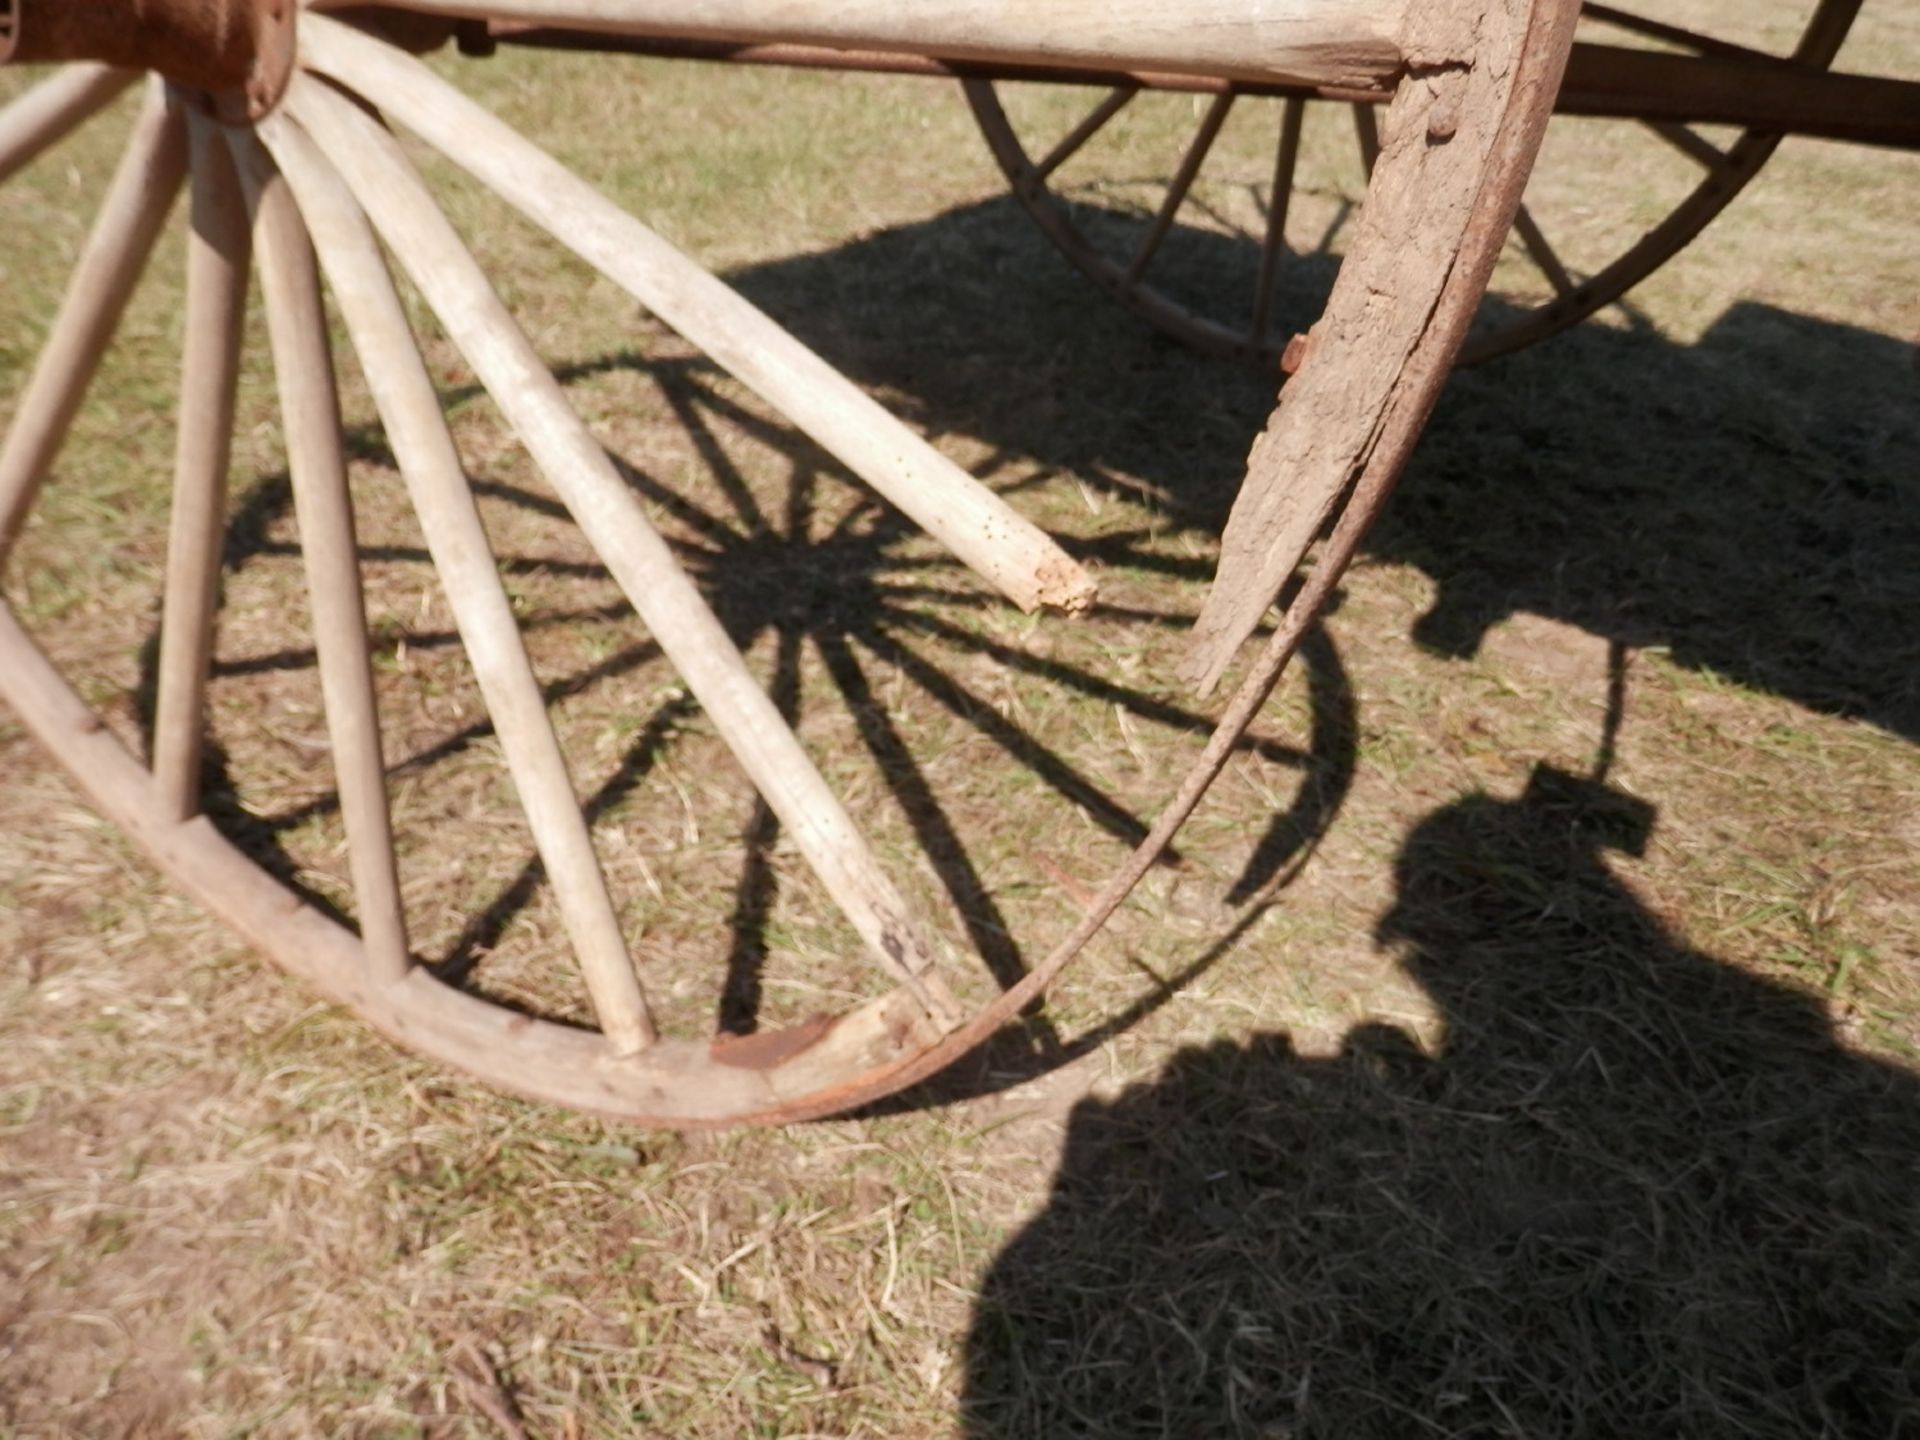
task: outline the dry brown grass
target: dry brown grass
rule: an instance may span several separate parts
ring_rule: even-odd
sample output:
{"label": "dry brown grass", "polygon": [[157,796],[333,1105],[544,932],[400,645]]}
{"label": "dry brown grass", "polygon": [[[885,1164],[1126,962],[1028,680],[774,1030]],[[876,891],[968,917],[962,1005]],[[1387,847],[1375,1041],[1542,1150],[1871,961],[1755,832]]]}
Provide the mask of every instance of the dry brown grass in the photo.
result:
{"label": "dry brown grass", "polygon": [[[1624,316],[1458,381],[1340,609],[1182,842],[1030,1029],[882,1113],[782,1132],[686,1137],[636,1133],[505,1099],[404,1057],[271,973],[153,875],[0,720],[0,1434],[496,1435],[502,1395],[534,1435],[1908,1435],[1915,1425],[1920,1017],[1920,426],[1914,158],[1800,143]],[[1028,621],[986,598],[699,358],[450,182],[450,203],[591,421],[626,465],[904,884],[954,941],[1006,966],[1042,951],[1160,800],[1200,721],[1170,677],[1243,449],[1269,400],[1260,380],[1174,352],[1068,275],[999,196],[957,96],[922,84],[509,57],[464,71],[500,107],[732,278],[1101,568],[1107,607],[1081,625]],[[860,984],[846,935],[449,352],[432,353],[631,924],[674,1026],[797,1015]],[[582,1005],[550,959],[554,917],[504,805],[498,758],[363,395],[348,372],[357,490],[418,945],[498,994],[563,1015]],[[126,736],[138,740],[163,525],[178,250],[155,269],[9,592]],[[348,904],[267,376],[248,374],[214,718],[221,822],[324,903]],[[8,219],[47,243],[9,253],[0,311],[0,395],[18,383],[112,146],[94,133],[7,191]],[[1884,6],[1855,63],[1920,74],[1920,33]],[[1605,787],[1553,780],[1594,774],[1616,674],[1624,697]],[[1557,198],[1604,230],[1620,213],[1572,173]]]}

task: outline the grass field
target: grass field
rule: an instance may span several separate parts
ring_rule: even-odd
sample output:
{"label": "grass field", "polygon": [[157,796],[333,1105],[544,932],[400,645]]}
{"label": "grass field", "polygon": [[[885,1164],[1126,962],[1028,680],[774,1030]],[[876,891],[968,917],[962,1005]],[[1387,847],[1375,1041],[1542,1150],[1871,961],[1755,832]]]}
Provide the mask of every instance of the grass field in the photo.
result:
{"label": "grass field", "polygon": [[[1165,864],[1029,1022],[947,1076],[870,1114],[776,1132],[642,1133],[513,1100],[406,1056],[275,973],[159,879],[0,712],[0,1436],[282,1436],[1904,1436],[1920,1434],[1920,253],[1920,157],[1794,140],[1697,246],[1592,324],[1457,379],[1338,604]],[[976,966],[972,994],[1043,954],[1154,815],[1208,717],[1173,676],[1269,382],[1173,347],[1069,270],[1006,197],[957,91],[942,83],[505,53],[445,69],[779,318],[1098,569],[1103,603],[1079,621],[1025,617],[999,602],[658,322],[436,167],[446,205],[908,893]],[[663,1021],[686,1034],[801,1017],[863,985],[850,934],[423,309],[425,343]],[[500,997],[562,1017],[587,1013],[553,957],[557,916],[512,813],[500,758],[357,370],[341,368],[406,892],[419,953]],[[6,581],[13,606],[129,742],[140,746],[150,698],[182,283],[176,242],[162,247]],[[242,393],[207,794],[222,827],[323,904],[352,906],[259,315]],[[124,106],[0,191],[0,417],[30,366],[124,128]],[[1670,205],[1675,152],[1630,125],[1560,123],[1530,201],[1578,269]],[[1239,115],[1168,252],[1182,279],[1253,265],[1271,111]],[[1307,316],[1360,186],[1349,121],[1330,110],[1309,130],[1282,310]],[[1174,162],[1191,100],[1133,113],[1072,182],[1120,228]],[[1842,65],[1920,77],[1920,21],[1870,0]],[[1764,24],[1772,8],[1690,0],[1690,18]],[[1064,102],[1030,93],[1013,108],[1039,126]]]}

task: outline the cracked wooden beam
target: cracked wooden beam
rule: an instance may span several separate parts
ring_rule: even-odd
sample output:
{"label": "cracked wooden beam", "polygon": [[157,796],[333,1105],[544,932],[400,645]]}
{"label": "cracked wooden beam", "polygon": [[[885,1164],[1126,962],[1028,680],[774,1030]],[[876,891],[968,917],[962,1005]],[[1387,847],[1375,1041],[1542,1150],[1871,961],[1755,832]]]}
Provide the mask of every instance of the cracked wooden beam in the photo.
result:
{"label": "cracked wooden beam", "polygon": [[1183,673],[1203,694],[1211,690],[1282,591],[1345,496],[1372,467],[1387,466],[1397,473],[1440,390],[1514,215],[1564,64],[1564,54],[1550,69],[1520,63],[1538,31],[1570,28],[1578,8],[1561,0],[1483,0],[1477,5],[1424,12],[1408,38],[1409,73],[1387,113],[1381,153],[1355,231],[1353,247],[1267,426],[1252,447],[1245,480],[1228,519],[1216,578],[1194,629]]}

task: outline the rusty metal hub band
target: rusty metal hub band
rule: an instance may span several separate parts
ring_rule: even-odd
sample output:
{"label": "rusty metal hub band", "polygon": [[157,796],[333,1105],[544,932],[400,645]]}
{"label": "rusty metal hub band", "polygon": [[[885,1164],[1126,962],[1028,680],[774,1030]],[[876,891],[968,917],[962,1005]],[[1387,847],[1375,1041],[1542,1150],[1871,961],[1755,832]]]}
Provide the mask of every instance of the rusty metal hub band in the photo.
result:
{"label": "rusty metal hub band", "polygon": [[33,0],[0,0],[0,61],[95,61],[122,67],[152,69],[183,87],[206,92],[254,119],[270,110],[283,92],[293,67],[294,0]]}

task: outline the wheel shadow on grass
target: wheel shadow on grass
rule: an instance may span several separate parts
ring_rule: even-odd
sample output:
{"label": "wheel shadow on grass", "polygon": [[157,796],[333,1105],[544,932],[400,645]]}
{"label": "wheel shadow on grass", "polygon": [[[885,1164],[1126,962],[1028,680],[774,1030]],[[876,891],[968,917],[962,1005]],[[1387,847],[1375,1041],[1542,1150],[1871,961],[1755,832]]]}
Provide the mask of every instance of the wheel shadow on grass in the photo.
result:
{"label": "wheel shadow on grass", "polygon": [[[1492,626],[1520,611],[1551,617],[1634,647],[1665,647],[1677,663],[1920,741],[1920,475],[1920,426],[1910,341],[1746,301],[1731,307],[1692,344],[1670,341],[1638,314],[1618,308],[1551,341],[1453,377],[1368,548],[1371,555],[1419,567],[1438,591],[1414,638],[1435,652],[1470,658]],[[851,245],[734,272],[729,280],[930,433],[970,436],[1152,507],[1169,527],[1211,539],[1224,523],[1251,442],[1273,405],[1275,382],[1251,368],[1194,356],[1153,331],[1064,264],[1009,200],[992,200],[879,233]],[[1172,239],[1186,274],[1244,275],[1259,249],[1249,241],[1177,226]],[[1288,316],[1310,316],[1337,268],[1329,255],[1289,256],[1278,303]],[[1097,538],[1076,551],[1094,563],[1125,563],[1126,537]],[[1711,234],[1675,264],[1710,264]]]}
{"label": "wheel shadow on grass", "polygon": [[[1920,605],[1920,537],[1913,519],[1920,427],[1886,396],[1888,374],[1907,377],[1905,348],[1882,337],[1749,305],[1732,311],[1695,347],[1592,325],[1528,354],[1456,378],[1372,549],[1432,575],[1439,598],[1415,638],[1464,657],[1505,614],[1531,609],[1819,707],[1859,715],[1920,738],[1920,636],[1906,620]],[[1106,530],[1065,541],[1085,561],[1196,578],[1206,562],[1172,557],[1153,535],[1217,531],[1238,480],[1247,442],[1271,403],[1271,383],[1253,372],[1187,355],[1069,273],[1004,201],[729,277],[928,432],[989,442],[985,473],[1063,471],[1147,508],[1154,531]],[[1026,966],[989,890],[873,694],[863,667],[894,668],[1124,842],[1138,839],[1140,820],[972,693],[948,662],[968,650],[1182,729],[1203,729],[1205,715],[1072,667],[1058,668],[927,616],[933,573],[899,565],[905,522],[881,505],[820,542],[773,511],[761,516],[712,440],[713,423],[747,428],[796,457],[790,501],[806,510],[806,487],[845,478],[785,426],[758,418],[712,387],[710,368],[620,352],[561,367],[568,384],[608,369],[652,370],[739,514],[700,511],[635,465],[627,477],[681,525],[680,550],[742,648],[772,632],[776,702],[799,714],[797,656],[814,653],[997,982],[1011,985]],[[1239,902],[1294,865],[1337,811],[1353,770],[1351,698],[1336,667],[1314,683],[1316,720],[1339,723],[1313,755],[1286,756],[1311,778],[1233,888]],[[744,826],[719,1024],[732,1032],[757,1025],[780,828],[761,806]],[[545,877],[531,858],[437,959],[450,979],[466,975],[525,907]],[[612,811],[643,781],[659,738],[651,722],[604,789],[586,798],[590,819]],[[273,838],[336,803],[331,793],[249,824],[272,869],[291,872]],[[491,728],[483,718],[398,764],[411,772],[467,747]],[[1322,287],[1333,262],[1313,255],[1286,269],[1285,287]],[[1200,274],[1220,237],[1178,231],[1172,240]],[[483,476],[476,482],[501,500],[536,508],[553,503]],[[248,667],[310,664],[305,650],[247,661]],[[400,634],[415,651],[453,643],[450,634]],[[586,670],[549,686],[557,699],[597,679]],[[354,434],[361,459],[387,459],[371,435]],[[556,569],[540,556],[505,556],[507,568]],[[639,648],[612,663],[629,669],[652,656]],[[567,624],[560,612],[527,623]]]}
{"label": "wheel shadow on grass", "polygon": [[[960,575],[957,562],[926,556],[909,521],[870,497],[845,503],[853,480],[786,423],[742,405],[721,387],[711,363],[617,352],[558,367],[562,383],[577,384],[625,371],[656,386],[710,483],[697,494],[612,451],[626,482],[660,515],[670,542],[742,653],[764,654],[763,683],[789,725],[822,701],[848,712],[856,739],[936,877],[970,947],[1000,990],[1024,977],[1028,960],[976,858],[983,837],[956,817],[877,686],[888,677],[919,694],[1123,846],[1138,845],[1149,826],[1076,755],[976,690],[964,662],[978,659],[1161,728],[1200,736],[1212,725],[1204,710],[1171,702],[1157,685],[1132,683],[1067,658],[1031,653],[973,618],[1002,604]],[[1233,901],[1272,896],[1296,874],[1346,799],[1358,753],[1355,702],[1336,646],[1319,628],[1302,645],[1311,733],[1300,746],[1256,726],[1239,750],[1297,773],[1293,800],[1273,814],[1235,882]],[[783,824],[758,797],[742,825],[716,1019],[722,1033],[758,1030],[782,891]],[[272,875],[336,921],[351,924],[350,913],[307,884],[290,839],[317,820],[338,822],[339,793],[329,785],[290,803],[236,795],[225,750],[215,741],[205,751],[203,798],[218,825]],[[456,936],[420,958],[448,983],[487,987],[486,960],[549,881],[536,854],[490,881]],[[614,826],[698,707],[682,689],[642,715],[617,764],[580,801],[589,826]],[[285,475],[266,476],[236,509],[223,562],[228,578],[249,565],[274,564],[291,579],[299,558],[298,542],[280,533],[292,506]],[[496,556],[503,573],[560,576],[587,591],[578,602],[535,605],[519,617],[525,630],[627,617],[627,606],[600,603],[612,582],[603,566],[538,553],[523,543]],[[448,726],[415,727],[386,767],[391,785],[412,784],[484,743],[494,730],[484,711]],[[1038,1006],[1013,1036],[1022,1079],[1145,1017],[1179,987],[1159,985],[1066,1050]],[[604,660],[549,671],[542,687],[554,706],[662,660],[654,643],[640,635]],[[458,650],[454,630],[382,612],[372,617],[376,658]],[[214,665],[215,683],[234,686],[315,666],[312,645],[293,642]],[[385,520],[360,540],[362,563],[427,569],[430,559],[419,535]],[[554,521],[566,516],[554,498],[483,472],[469,480],[489,500]],[[789,458],[779,482],[755,484],[737,460],[742,436]],[[152,730],[159,641],[157,627],[148,633],[134,705],[144,733]],[[354,425],[345,438],[355,461],[389,470],[394,460],[375,426]],[[1178,615],[1123,611],[1132,625],[1177,626]],[[1231,949],[1225,943],[1185,972],[1191,980]],[[459,388],[447,398],[456,408],[474,394]],[[1086,623],[1111,618],[1098,604]]]}
{"label": "wheel shadow on grass", "polygon": [[1181,1052],[1156,1080],[1075,1110],[1046,1210],[1004,1249],[984,1280],[966,1348],[965,1433],[977,1440],[1038,1436],[1406,1437],[1411,1435],[1698,1436],[1910,1435],[1920,1403],[1920,1076],[1849,1052],[1813,997],[1738,971],[1670,936],[1610,872],[1602,851],[1640,847],[1653,815],[1644,803],[1544,769],[1518,800],[1469,795],[1432,813],[1411,832],[1397,860],[1398,896],[1378,930],[1437,1004],[1445,1027],[1431,1054],[1395,1026],[1361,1025],[1332,1059],[1303,1057],[1283,1032]]}

